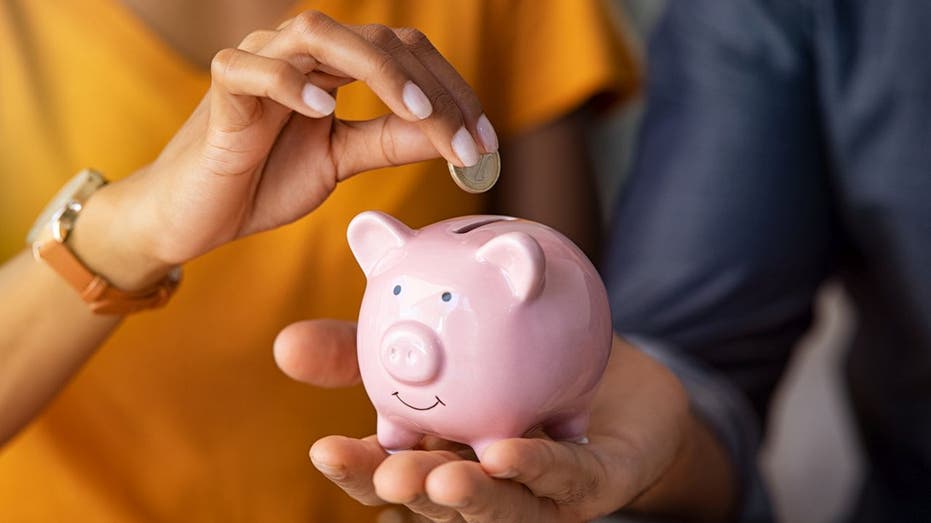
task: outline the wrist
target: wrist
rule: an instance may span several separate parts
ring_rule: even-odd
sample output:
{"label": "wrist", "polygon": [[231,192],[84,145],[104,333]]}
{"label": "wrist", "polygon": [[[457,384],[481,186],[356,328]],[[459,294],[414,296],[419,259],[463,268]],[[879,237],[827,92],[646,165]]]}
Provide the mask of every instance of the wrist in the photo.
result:
{"label": "wrist", "polygon": [[146,223],[147,217],[139,207],[135,207],[127,200],[125,188],[130,181],[122,181],[102,187],[87,200],[68,239],[68,245],[89,270],[101,276],[118,289],[130,291],[146,288],[160,282],[174,267],[156,256],[152,241],[154,225]]}
{"label": "wrist", "polygon": [[690,521],[726,521],[733,515],[736,502],[736,474],[727,453],[707,426],[690,411],[684,421],[684,432],[681,445],[672,463],[659,479],[638,496],[627,508],[635,512],[686,518]]}

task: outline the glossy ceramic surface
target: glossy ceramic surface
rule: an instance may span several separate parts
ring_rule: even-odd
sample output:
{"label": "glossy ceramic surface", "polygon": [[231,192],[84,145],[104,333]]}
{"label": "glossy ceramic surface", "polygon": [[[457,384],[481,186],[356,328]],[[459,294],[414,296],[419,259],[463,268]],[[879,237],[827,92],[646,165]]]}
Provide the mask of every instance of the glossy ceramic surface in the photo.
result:
{"label": "glossy ceramic surface", "polygon": [[593,265],[571,241],[543,224],[501,216],[472,216],[450,219],[414,231],[384,213],[367,211],[353,218],[347,233],[350,246],[368,281],[360,313],[358,333],[358,357],[363,382],[378,414],[378,441],[391,452],[413,447],[426,433],[470,445],[479,456],[487,445],[502,438],[519,437],[540,425],[554,439],[585,440],[591,399],[606,365],[612,341],[610,314],[605,288]]}

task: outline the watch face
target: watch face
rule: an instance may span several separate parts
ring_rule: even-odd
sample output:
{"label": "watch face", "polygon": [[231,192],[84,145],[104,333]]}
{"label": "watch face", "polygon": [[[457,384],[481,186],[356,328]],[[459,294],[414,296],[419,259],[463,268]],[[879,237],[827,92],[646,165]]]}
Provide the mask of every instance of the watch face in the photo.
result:
{"label": "watch face", "polygon": [[89,169],[84,169],[70,180],[66,184],[49,203],[34,223],[27,236],[27,244],[32,245],[40,235],[42,231],[48,224],[53,214],[73,200],[82,203],[95,191],[108,182],[101,174]]}

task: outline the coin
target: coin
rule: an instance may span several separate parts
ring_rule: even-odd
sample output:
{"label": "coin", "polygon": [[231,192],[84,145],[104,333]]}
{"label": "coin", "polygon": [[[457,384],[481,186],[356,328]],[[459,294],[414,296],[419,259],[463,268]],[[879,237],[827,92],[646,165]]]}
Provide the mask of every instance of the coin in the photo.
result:
{"label": "coin", "polygon": [[497,151],[491,153],[483,154],[479,162],[473,166],[467,167],[458,167],[448,162],[449,171],[455,183],[463,190],[470,193],[482,193],[487,191],[493,187],[498,179],[500,172],[500,157]]}

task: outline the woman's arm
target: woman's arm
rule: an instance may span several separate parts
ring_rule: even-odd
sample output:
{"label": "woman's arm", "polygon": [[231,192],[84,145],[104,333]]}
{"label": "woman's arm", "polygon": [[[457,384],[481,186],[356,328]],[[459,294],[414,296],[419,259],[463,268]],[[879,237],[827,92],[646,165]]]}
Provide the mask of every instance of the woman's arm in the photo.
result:
{"label": "woman's arm", "polygon": [[95,315],[64,280],[47,266],[34,260],[30,252],[24,251],[0,267],[0,288],[7,299],[0,300],[0,383],[0,445],[6,442],[44,406],[108,336],[119,322],[120,317]]}
{"label": "woman's arm", "polygon": [[[408,29],[396,30],[376,25],[348,28],[317,12],[305,12],[274,31],[258,31],[247,36],[238,48],[221,50],[212,61],[212,86],[194,113],[152,164],[93,195],[79,216],[68,245],[89,269],[123,290],[142,289],[162,278],[173,267],[241,237],[287,224],[311,212],[325,200],[339,182],[361,171],[443,156],[455,165],[474,164],[481,153],[497,149],[482,141],[476,127],[484,112],[473,91],[419,31]],[[0,307],[0,444],[23,427],[66,382],[117,325],[119,318],[94,316],[68,286],[48,268],[23,253],[0,267],[0,295],[11,296]],[[364,122],[344,122],[333,116],[337,88],[357,80],[364,81],[393,113]]]}

